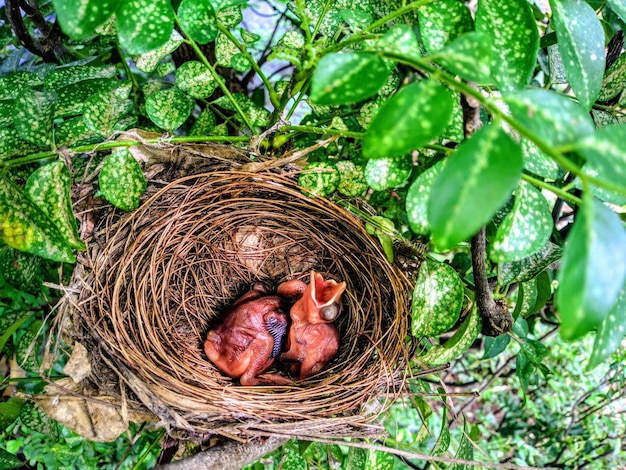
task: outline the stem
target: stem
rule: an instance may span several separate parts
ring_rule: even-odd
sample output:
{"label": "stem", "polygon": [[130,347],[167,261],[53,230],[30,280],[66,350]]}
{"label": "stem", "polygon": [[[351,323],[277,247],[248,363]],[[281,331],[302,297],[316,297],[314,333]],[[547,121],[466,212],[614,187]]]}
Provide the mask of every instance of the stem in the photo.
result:
{"label": "stem", "polygon": [[280,128],[280,132],[295,131],[307,133],[311,133],[327,135],[338,135],[344,137],[348,137],[352,138],[361,139],[364,137],[365,133],[361,132],[354,132],[341,130],[337,129],[317,127],[311,126],[304,126],[288,125]]}
{"label": "stem", "polygon": [[581,199],[565,191],[561,188],[555,186],[527,174],[522,174],[522,179],[538,187],[549,190],[562,199],[577,205],[581,204]]}
{"label": "stem", "polygon": [[280,106],[280,101],[273,87],[257,63],[252,57],[244,46],[235,38],[233,34],[218,21],[217,24],[219,31],[227,37],[240,51],[248,61],[252,67],[264,84],[268,92],[271,104],[276,108],[276,107]]}
{"label": "stem", "polygon": [[224,94],[229,99],[247,127],[249,128],[250,132],[254,132],[254,127],[233,96],[227,86],[222,76],[218,74],[213,65],[208,60],[202,52],[195,41],[188,36],[180,24],[178,17],[175,15],[175,23],[185,36],[187,43],[192,47],[203,64],[208,67],[210,72]]}

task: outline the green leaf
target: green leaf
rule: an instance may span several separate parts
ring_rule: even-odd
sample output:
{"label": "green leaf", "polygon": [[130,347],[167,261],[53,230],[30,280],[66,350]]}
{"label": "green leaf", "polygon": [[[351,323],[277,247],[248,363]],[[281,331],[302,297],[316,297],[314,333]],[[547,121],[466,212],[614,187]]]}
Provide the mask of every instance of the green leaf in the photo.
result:
{"label": "green leaf", "polygon": [[[227,29],[231,29],[238,25],[243,19],[243,15],[240,6],[233,6],[229,8],[225,8],[221,7],[215,7],[215,11],[219,11],[218,18],[221,24]],[[237,2],[240,3],[245,3],[243,2]],[[222,4],[225,2],[221,2]]]}
{"label": "green leaf", "polygon": [[607,101],[616,96],[623,91],[626,86],[626,54],[622,54],[618,58],[609,68],[605,74],[602,83],[602,87],[598,97],[598,101]]}
{"label": "green leaf", "polygon": [[24,466],[24,462],[23,462],[12,454],[1,448],[0,449],[0,470],[6,470],[14,468],[19,468]]}
{"label": "green leaf", "polygon": [[97,27],[105,23],[113,14],[122,2],[122,0],[53,0],[52,3],[60,25],[64,33],[65,33],[73,39],[82,39],[94,35]]}
{"label": "green leaf", "polygon": [[540,89],[531,89],[503,96],[515,118],[532,131],[541,139],[553,146],[566,145],[576,143],[583,137],[593,134],[595,127],[588,113],[577,103],[568,97],[552,91]]}
{"label": "green leaf", "polygon": [[[233,100],[239,105],[239,107],[252,123],[254,125],[260,127],[266,127],[269,123],[270,112],[263,107],[259,106],[247,96],[240,93],[233,93],[232,96]],[[227,96],[223,96],[214,101],[214,104],[230,111],[237,111],[231,100]],[[233,117],[239,122],[242,122],[241,118],[238,114]]]}
{"label": "green leaf", "polygon": [[37,146],[22,139],[17,130],[13,127],[0,127],[0,162],[16,155],[23,155],[31,153],[37,150]]}
{"label": "green leaf", "polygon": [[55,225],[59,233],[70,247],[80,250],[85,250],[86,246],[83,240],[78,236],[78,229],[72,206],[71,195],[71,176],[65,163],[59,160],[53,162],[40,167],[31,174],[26,183],[24,190],[27,195]]}
{"label": "green leaf", "polygon": [[361,195],[366,191],[368,187],[363,167],[355,164],[352,161],[347,160],[336,163],[336,167],[339,173],[340,179],[337,189],[339,193],[349,197],[353,197]]}
{"label": "green leaf", "polygon": [[281,465],[282,469],[287,470],[299,470],[307,467],[306,459],[302,456],[294,449],[290,446],[285,446],[283,459],[281,459]]}
{"label": "green leaf", "polygon": [[28,198],[22,192],[12,181],[5,177],[0,179],[0,241],[16,249],[35,254],[42,257],[56,261],[74,263],[75,258],[70,247],[53,222]]}
{"label": "green leaf", "polygon": [[191,114],[195,102],[177,88],[171,88],[166,90],[162,90],[152,93],[146,100],[146,111],[151,121],[158,126],[171,132],[181,126]]}
{"label": "green leaf", "polygon": [[455,325],[460,316],[464,297],[463,284],[457,272],[448,264],[426,259],[421,264],[413,293],[412,308],[412,329],[413,335],[419,338],[427,336],[436,336],[446,332]]}
{"label": "green leaf", "polygon": [[499,126],[492,124],[484,127],[459,146],[456,152],[449,157],[447,163],[434,182],[428,206],[428,218],[431,224],[433,241],[439,249],[445,250],[473,236],[481,227],[485,225],[502,205],[506,202],[519,180],[523,164],[521,150],[517,143]]}
{"label": "green leaf", "polygon": [[216,119],[214,114],[207,108],[205,108],[194,122],[194,123],[189,133],[190,136],[198,136],[211,135],[216,126]]}
{"label": "green leaf", "polygon": [[497,263],[522,259],[538,251],[548,240],[552,232],[553,224],[551,213],[547,201],[541,192],[529,183],[520,179],[515,194],[515,201],[513,207],[498,228],[497,232],[490,249],[490,259]]}
{"label": "green leaf", "polygon": [[325,55],[319,62],[314,73],[310,96],[312,101],[319,105],[333,105],[355,103],[375,95],[384,84],[389,76],[389,71],[383,59],[374,53],[362,52],[345,52]]}
{"label": "green leaf", "polygon": [[0,103],[0,126],[10,125],[13,123],[14,107],[15,100],[2,100]]}
{"label": "green leaf", "polygon": [[395,26],[389,31],[374,45],[373,49],[377,51],[401,55],[413,58],[421,58],[420,46],[416,36],[411,26],[404,24]]}
{"label": "green leaf", "polygon": [[[0,275],[4,278],[5,282],[15,288],[35,295],[39,293],[41,289],[41,278],[42,258],[34,255],[16,250],[8,246],[4,246],[0,248]],[[0,352],[4,345],[0,339]]]}
{"label": "green leaf", "polygon": [[87,99],[84,105],[84,122],[88,129],[104,137],[109,136],[115,128],[116,124],[134,108],[133,102],[126,98],[121,98],[114,92],[107,92],[109,93],[96,94]]}
{"label": "green leaf", "polygon": [[393,239],[387,234],[394,231],[395,227],[393,221],[382,216],[375,216],[371,219],[383,229],[367,222],[365,227],[368,234],[372,235],[376,235],[382,247],[386,257],[389,263],[393,264],[394,262]]}
{"label": "green leaf", "polygon": [[306,166],[300,174],[298,178],[298,185],[302,188],[304,193],[314,197],[324,197],[329,195],[337,189],[339,182],[339,174],[336,168],[331,164],[327,162],[315,162]]}
{"label": "green leaf", "polygon": [[510,342],[511,336],[507,334],[504,334],[496,337],[492,337],[486,336],[484,340],[484,353],[481,359],[490,359],[495,357],[504,351]]}
{"label": "green leaf", "polygon": [[0,331],[2,334],[0,337],[0,351],[1,353],[8,341],[12,336],[27,320],[33,316],[33,312],[21,310],[16,311],[8,310],[4,312],[0,311]]}
{"label": "green leaf", "polygon": [[562,256],[562,251],[560,247],[550,242],[534,254],[521,260],[507,263],[498,264],[498,283],[503,286],[515,282],[524,282],[533,279],[553,263],[559,260]]}
{"label": "green leaf", "polygon": [[[472,460],[474,455],[473,450],[474,448],[471,440],[469,436],[469,429],[468,425],[467,420],[464,415],[463,420],[464,420],[462,437],[459,443],[459,446],[455,455],[455,459],[464,460]],[[470,470],[474,467],[472,465],[460,464],[455,464],[450,468],[453,470]]]}
{"label": "green leaf", "polygon": [[107,200],[120,209],[128,211],[136,209],[139,205],[141,195],[145,192],[147,185],[145,177],[138,163],[128,150],[119,150],[114,152],[105,159],[104,163],[99,175],[100,190]]}
{"label": "green leaf", "polygon": [[174,12],[170,0],[124,0],[116,13],[118,34],[120,45],[131,54],[142,54],[163,46],[171,37],[174,25]]}
{"label": "green leaf", "polygon": [[362,142],[363,148],[363,155],[367,158],[382,158],[406,155],[415,149],[419,149],[440,135],[447,126],[451,118],[453,106],[452,99],[449,93],[444,87],[434,80],[423,80],[406,86],[386,102],[374,117]]}
{"label": "green leaf", "polygon": [[487,84],[491,82],[491,58],[492,50],[491,39],[485,32],[470,32],[463,35],[451,42],[441,50],[435,56],[439,62],[452,72],[469,81],[475,82],[478,84]]}
{"label": "green leaf", "polygon": [[84,80],[57,90],[57,101],[55,109],[55,117],[68,116],[74,116],[83,112],[86,101],[92,96],[98,94],[105,94],[113,91],[121,97],[126,97],[130,91],[131,87],[130,82],[125,82],[114,79],[94,79],[92,80]]}
{"label": "green leaf", "polygon": [[26,90],[16,98],[14,107],[15,111],[13,122],[16,129],[21,138],[36,145],[46,146],[51,144],[52,133],[56,95],[54,92],[41,92],[33,90]]}
{"label": "green leaf", "polygon": [[215,56],[217,65],[232,68],[239,72],[247,72],[251,67],[250,61],[244,55],[234,42],[232,42],[225,34],[219,34],[215,43]]}
{"label": "green leaf", "polygon": [[626,282],[624,282],[614,306],[602,322],[597,330],[593,347],[592,353],[587,366],[587,370],[591,370],[601,363],[620,347],[622,340],[626,333]]}
{"label": "green leaf", "polygon": [[535,368],[530,360],[523,350],[520,350],[516,357],[516,374],[520,382],[521,387],[524,394],[526,394],[529,386],[531,377],[535,370]]}
{"label": "green leaf", "polygon": [[[624,142],[626,142],[626,124],[605,125],[580,143],[577,150],[587,161],[583,169],[586,174],[597,177],[604,180],[626,189],[626,154],[624,151]],[[607,193],[598,191],[596,194],[596,189],[603,189],[592,186],[592,192],[603,199]],[[623,196],[617,195],[615,200],[609,202],[622,203]]]}
{"label": "green leaf", "polygon": [[622,20],[622,21],[626,22],[626,2],[623,0],[607,0],[607,2],[611,8]]}
{"label": "green leaf", "polygon": [[406,207],[407,215],[410,227],[413,232],[419,235],[428,235],[430,232],[430,224],[428,218],[428,203],[435,180],[445,165],[446,160],[441,160],[418,176],[413,182],[410,187],[406,197]]}
{"label": "green leaf", "polygon": [[537,367],[541,367],[543,358],[548,355],[548,348],[544,344],[539,341],[530,339],[526,339],[525,341],[520,344],[520,348],[526,355],[531,362]]}
{"label": "green leaf", "polygon": [[55,90],[86,80],[102,78],[114,78],[116,75],[116,68],[113,64],[108,66],[70,66],[60,67],[49,71],[44,78],[44,87],[48,90]]}
{"label": "green leaf", "polygon": [[24,426],[33,431],[45,434],[53,443],[58,437],[58,431],[57,422],[49,417],[38,405],[31,401],[27,401],[22,408],[20,415],[20,420]]}
{"label": "green leaf", "polygon": [[31,324],[29,328],[22,333],[17,342],[15,356],[16,361],[18,365],[28,372],[37,373],[39,372],[40,362],[40,355],[39,351],[43,338],[41,335],[42,320],[37,320]]}
{"label": "green leaf", "polygon": [[364,449],[354,447],[350,447],[347,455],[343,463],[342,467],[357,470],[365,470],[366,466],[367,456],[367,451]]}
{"label": "green leaf", "polygon": [[480,315],[476,308],[472,308],[469,314],[451,338],[447,340],[445,344],[432,346],[426,353],[421,356],[417,357],[417,361],[435,366],[441,365],[458,358],[471,346],[478,336],[481,330],[482,322]]}
{"label": "green leaf", "polygon": [[563,257],[562,265],[557,277],[559,284],[556,293],[556,303],[561,319],[560,336],[566,340],[576,340],[599,326],[614,306],[626,275],[626,233],[618,216],[603,204],[586,193],[568,238]]}
{"label": "green leaf", "polygon": [[[7,428],[9,426],[18,418],[23,405],[24,405],[24,400],[18,398],[12,397],[7,400],[0,403],[0,432],[4,432]],[[0,468],[2,468],[2,456],[0,456]],[[24,463],[20,462],[20,467]],[[0,352],[2,349],[0,347]]]}
{"label": "green leaf", "polygon": [[421,7],[418,12],[421,39],[427,52],[432,55],[439,51],[447,44],[463,34],[474,30],[474,23],[470,11],[463,3],[456,0],[440,0],[427,4]]}
{"label": "green leaf", "polygon": [[390,453],[369,449],[367,455],[367,462],[365,468],[367,470],[393,470],[395,467],[395,463],[396,459],[394,455]]}
{"label": "green leaf", "polygon": [[553,14],[552,25],[557,34],[559,51],[563,59],[563,65],[572,88],[584,109],[589,110],[596,100],[599,94],[605,69],[605,45],[603,28],[595,12],[586,2],[579,0],[550,0]]}
{"label": "green leaf", "polygon": [[55,142],[57,146],[85,145],[100,142],[104,140],[103,136],[99,132],[95,132],[88,127],[83,116],[77,116],[77,117],[65,120],[56,127],[55,134]]}
{"label": "green leaf", "polygon": [[186,35],[195,41],[200,44],[206,44],[214,40],[217,36],[219,31],[217,25],[215,14],[211,0],[182,0],[177,13],[182,28]]}
{"label": "green leaf", "polygon": [[413,166],[411,157],[404,155],[396,157],[372,159],[367,162],[364,171],[367,184],[375,190],[383,190],[396,187],[405,182],[410,175]]}
{"label": "green leaf", "polygon": [[537,301],[537,296],[538,296],[536,280],[534,278],[533,280],[519,284],[518,295],[516,301],[515,310],[513,313],[514,319],[527,317],[532,311]]}
{"label": "green leaf", "polygon": [[[432,452],[431,451],[431,455],[439,455],[447,451],[449,447],[451,438],[450,437],[450,431],[447,419],[447,406],[443,406],[442,408],[441,427],[440,432]],[[441,392],[444,390],[440,388]]]}
{"label": "green leaf", "polygon": [[192,97],[198,99],[207,98],[212,95],[217,86],[217,82],[214,77],[209,68],[201,62],[193,61],[189,61],[180,65],[176,71],[175,84],[177,87],[184,91]]}
{"label": "green leaf", "polygon": [[146,72],[153,72],[157,67],[162,58],[173,52],[184,42],[184,38],[174,29],[170,38],[164,45],[154,50],[139,55],[134,57],[137,69]]}
{"label": "green leaf", "polygon": [[476,31],[485,33],[491,37],[492,43],[492,75],[494,80],[503,91],[517,90],[525,87],[529,82],[535,68],[539,46],[539,34],[534,16],[527,0],[480,0],[476,14]]}
{"label": "green leaf", "polygon": [[528,171],[545,179],[554,181],[564,176],[565,171],[561,169],[557,163],[543,152],[534,144],[526,139],[522,138],[521,140],[522,150],[524,157],[524,168]]}
{"label": "green leaf", "polygon": [[368,12],[356,10],[340,10],[340,14],[342,19],[349,25],[350,29],[354,32],[359,32],[364,29],[371,24],[373,19],[371,14],[368,13]]}
{"label": "green leaf", "polygon": [[43,84],[43,82],[37,74],[30,72],[15,72],[0,78],[0,99],[16,99],[23,91],[37,87]]}

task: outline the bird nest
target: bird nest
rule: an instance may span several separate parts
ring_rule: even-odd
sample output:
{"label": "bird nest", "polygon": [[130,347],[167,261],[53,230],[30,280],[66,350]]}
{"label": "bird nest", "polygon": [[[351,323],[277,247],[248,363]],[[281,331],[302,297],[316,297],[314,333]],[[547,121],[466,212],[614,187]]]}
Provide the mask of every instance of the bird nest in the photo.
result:
{"label": "bird nest", "polygon": [[[366,232],[363,221],[330,200],[305,196],[295,182],[296,170],[292,167],[252,172],[241,158],[227,161],[210,151],[201,157],[203,173],[184,176],[168,183],[152,185],[138,210],[124,214],[109,208],[100,215],[103,223],[75,273],[74,286],[80,286],[80,296],[72,302],[76,327],[91,338],[92,380],[100,388],[148,409],[172,429],[229,436],[282,435],[302,436],[354,436],[379,431],[369,425],[402,391],[406,378],[410,348],[410,286],[403,272],[388,262],[377,241]],[[246,388],[220,372],[206,357],[202,347],[208,330],[216,325],[229,305],[258,281],[273,287],[288,279],[307,280],[311,269],[348,285],[343,298],[344,310],[335,323],[340,335],[339,353],[322,372],[291,385],[261,385]]]}

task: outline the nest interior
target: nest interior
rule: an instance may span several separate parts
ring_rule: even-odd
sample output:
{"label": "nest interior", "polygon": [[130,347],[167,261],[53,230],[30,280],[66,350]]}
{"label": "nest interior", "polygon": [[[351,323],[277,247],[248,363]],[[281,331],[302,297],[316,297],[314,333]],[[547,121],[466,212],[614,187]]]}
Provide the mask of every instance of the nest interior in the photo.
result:
{"label": "nest interior", "polygon": [[[105,357],[143,405],[174,427],[193,432],[232,435],[286,434],[301,435],[314,431],[350,434],[347,430],[363,427],[401,392],[408,364],[410,295],[409,283],[400,270],[388,263],[378,243],[365,232],[363,223],[350,212],[323,198],[309,198],[298,188],[291,173],[283,171],[248,172],[234,166],[225,170],[222,160],[214,171],[182,177],[157,189],[133,213],[121,215],[111,210],[105,226],[82,259],[81,293],[76,306],[79,322]],[[343,311],[335,323],[341,338],[339,353],[323,372],[292,385],[243,387],[217,370],[202,351],[206,334],[232,302],[259,280],[274,288],[282,281],[298,278],[307,281],[312,268],[330,278],[347,283]],[[102,376],[98,374],[91,378],[102,388],[112,388]]]}

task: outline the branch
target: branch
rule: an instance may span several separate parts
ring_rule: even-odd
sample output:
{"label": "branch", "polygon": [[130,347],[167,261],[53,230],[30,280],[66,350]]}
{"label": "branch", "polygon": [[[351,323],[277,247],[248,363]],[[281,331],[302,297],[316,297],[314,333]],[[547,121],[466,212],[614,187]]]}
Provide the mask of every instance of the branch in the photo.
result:
{"label": "branch", "polygon": [[[15,35],[22,46],[32,53],[40,57],[46,62],[54,62],[58,63],[59,61],[55,53],[55,48],[58,48],[57,42],[58,38],[58,34],[52,34],[46,26],[45,30],[40,30],[44,37],[43,42],[32,37],[25,24],[20,8],[20,0],[6,0],[6,12],[7,18]],[[42,14],[30,4],[23,4],[28,16],[33,18],[36,23],[41,23],[38,19]]]}

